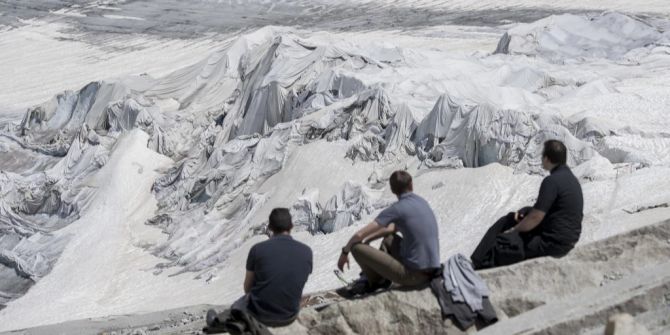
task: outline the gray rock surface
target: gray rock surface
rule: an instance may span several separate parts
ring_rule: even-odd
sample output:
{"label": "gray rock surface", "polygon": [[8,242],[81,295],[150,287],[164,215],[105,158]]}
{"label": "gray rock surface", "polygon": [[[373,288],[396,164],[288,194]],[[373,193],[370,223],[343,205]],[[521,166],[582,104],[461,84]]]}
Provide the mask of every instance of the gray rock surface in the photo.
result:
{"label": "gray rock surface", "polygon": [[[576,334],[600,327],[606,323],[609,315],[617,311],[624,311],[634,315],[652,312],[667,307],[670,302],[670,242],[670,220],[656,225],[650,226],[577,248],[569,255],[561,259],[541,258],[507,267],[480,272],[493,292],[491,299],[498,310],[501,321],[483,330],[482,334]],[[303,333],[316,334],[360,334],[373,333],[396,334],[426,333],[435,334],[461,334],[449,321],[442,321],[436,300],[428,288],[417,292],[391,291],[359,300],[339,302],[320,311],[304,310],[297,323],[275,331],[279,334]],[[655,317],[651,314],[642,320],[655,329],[663,326],[664,322],[657,322],[663,315],[657,312]]]}
{"label": "gray rock surface", "polygon": [[622,313],[620,314],[616,314],[610,317],[606,326],[605,335],[630,335],[634,334],[639,335],[650,335],[649,331],[645,327],[640,325],[636,323],[633,317],[630,314]]}

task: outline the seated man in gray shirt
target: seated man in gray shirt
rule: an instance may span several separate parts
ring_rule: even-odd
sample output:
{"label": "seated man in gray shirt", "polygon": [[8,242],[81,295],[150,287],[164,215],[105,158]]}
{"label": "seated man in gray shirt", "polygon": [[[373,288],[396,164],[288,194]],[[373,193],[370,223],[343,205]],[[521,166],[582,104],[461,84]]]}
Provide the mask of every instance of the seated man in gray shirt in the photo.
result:
{"label": "seated man in gray shirt", "polygon": [[[338,263],[338,267],[341,271],[349,261],[348,254],[351,253],[361,268],[367,280],[352,288],[346,294],[355,295],[372,292],[381,287],[388,287],[391,282],[406,286],[417,286],[429,283],[436,270],[440,268],[438,228],[435,216],[427,201],[413,193],[412,179],[408,172],[402,171],[395,171],[390,178],[391,191],[398,197],[398,201],[381,212],[376,219],[355,233],[342,250]],[[367,243],[381,237],[385,237],[379,250],[372,247]],[[394,234],[399,231],[403,237]]]}

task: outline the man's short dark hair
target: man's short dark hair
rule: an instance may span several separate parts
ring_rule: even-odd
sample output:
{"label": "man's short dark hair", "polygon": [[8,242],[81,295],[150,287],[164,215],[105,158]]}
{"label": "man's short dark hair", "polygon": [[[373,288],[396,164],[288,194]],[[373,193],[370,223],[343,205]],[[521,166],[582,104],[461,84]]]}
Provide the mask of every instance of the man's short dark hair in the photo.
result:
{"label": "man's short dark hair", "polygon": [[392,173],[389,180],[390,184],[391,190],[394,194],[399,195],[412,190],[412,178],[410,174],[405,171],[399,170]]}
{"label": "man's short dark hair", "polygon": [[561,141],[555,140],[549,140],[544,142],[544,148],[542,156],[547,157],[549,161],[553,164],[560,165],[566,164],[567,158],[567,149],[565,145]]}
{"label": "man's short dark hair", "polygon": [[291,230],[293,227],[291,216],[289,210],[286,208],[274,208],[271,212],[269,217],[269,221],[268,228],[274,233],[283,233]]}

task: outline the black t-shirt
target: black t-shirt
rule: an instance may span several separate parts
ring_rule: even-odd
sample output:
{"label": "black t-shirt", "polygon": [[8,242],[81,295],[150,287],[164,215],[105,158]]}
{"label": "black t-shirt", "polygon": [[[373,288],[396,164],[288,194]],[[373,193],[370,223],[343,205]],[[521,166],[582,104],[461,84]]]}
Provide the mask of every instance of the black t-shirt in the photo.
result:
{"label": "black t-shirt", "polygon": [[581,186],[576,178],[568,167],[564,165],[560,165],[552,170],[550,175],[545,178],[541,185],[538,198],[533,208],[547,213],[542,221],[531,233],[540,235],[543,243],[543,248],[551,256],[562,256],[571,250],[579,239],[581,233],[583,214],[583,198]]}
{"label": "black t-shirt", "polygon": [[255,245],[251,249],[247,259],[246,270],[254,272],[254,282],[249,295],[249,309],[261,322],[280,321],[290,320],[296,316],[299,311],[303,288],[312,269],[312,252],[309,247],[293,239],[288,235],[278,235]]}

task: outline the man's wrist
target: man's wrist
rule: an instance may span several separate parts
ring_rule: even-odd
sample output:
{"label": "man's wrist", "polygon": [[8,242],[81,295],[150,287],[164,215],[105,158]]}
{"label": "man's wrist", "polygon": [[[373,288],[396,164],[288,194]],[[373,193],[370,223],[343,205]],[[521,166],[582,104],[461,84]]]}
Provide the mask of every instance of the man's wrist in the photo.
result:
{"label": "man's wrist", "polygon": [[341,254],[346,255],[348,255],[350,251],[351,250],[347,248],[347,246],[343,247],[341,250]]}

